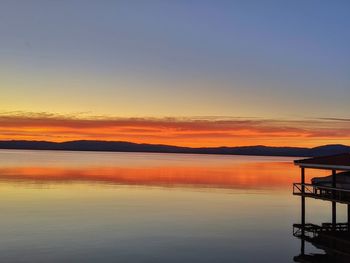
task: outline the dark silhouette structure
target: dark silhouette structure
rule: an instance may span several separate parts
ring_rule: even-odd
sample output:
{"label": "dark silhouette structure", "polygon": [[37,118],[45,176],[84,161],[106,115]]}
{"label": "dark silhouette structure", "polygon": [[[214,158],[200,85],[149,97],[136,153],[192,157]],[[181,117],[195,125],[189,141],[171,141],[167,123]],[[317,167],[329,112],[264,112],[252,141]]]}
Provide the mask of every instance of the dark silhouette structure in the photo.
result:
{"label": "dark silhouette structure", "polygon": [[[294,161],[301,169],[301,182],[293,184],[293,194],[301,197],[301,223],[293,224],[293,235],[301,240],[300,254],[294,257],[294,262],[350,262],[350,180],[345,180],[350,178],[350,153],[336,155],[312,158]],[[318,225],[310,223],[306,223],[305,214],[306,207],[305,198],[313,198],[331,202],[331,209],[332,221]],[[306,169],[322,169],[331,171],[331,175],[325,179],[312,180],[311,184],[305,183],[305,173]],[[337,203],[341,203],[346,204],[348,213],[347,218],[347,222],[337,222]],[[305,250],[305,242],[309,242],[317,248],[324,250],[326,254],[307,254]],[[338,181],[336,177],[341,175],[342,180]]]}

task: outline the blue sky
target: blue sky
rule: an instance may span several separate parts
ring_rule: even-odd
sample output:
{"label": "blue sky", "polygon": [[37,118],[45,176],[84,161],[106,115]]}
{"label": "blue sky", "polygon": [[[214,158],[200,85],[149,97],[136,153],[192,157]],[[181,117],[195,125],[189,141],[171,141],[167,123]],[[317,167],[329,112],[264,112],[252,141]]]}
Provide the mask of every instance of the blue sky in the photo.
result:
{"label": "blue sky", "polygon": [[140,116],[223,116],[292,119],[327,117],[343,118],[348,117],[350,92],[350,32],[350,3],[346,1],[154,1],[0,1],[0,78],[0,85],[2,93],[0,111],[11,111],[68,113],[87,112],[92,115],[109,115],[125,117]]}

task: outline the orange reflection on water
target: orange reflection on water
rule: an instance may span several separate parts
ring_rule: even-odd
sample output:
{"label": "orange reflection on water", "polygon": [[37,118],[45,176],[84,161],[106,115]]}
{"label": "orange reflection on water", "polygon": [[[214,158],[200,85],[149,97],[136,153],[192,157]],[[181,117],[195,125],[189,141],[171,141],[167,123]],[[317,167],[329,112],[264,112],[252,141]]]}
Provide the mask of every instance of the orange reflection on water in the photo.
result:
{"label": "orange reflection on water", "polygon": [[224,188],[270,188],[291,187],[292,183],[298,181],[298,169],[288,162],[257,162],[255,163],[241,163],[228,164],[217,166],[213,165],[207,166],[204,164],[201,166],[182,166],[176,165],[172,166],[132,167],[108,167],[104,166],[78,167],[30,166],[18,167],[14,166],[8,167],[0,167],[0,179],[8,181],[15,180],[29,180],[37,182],[70,182],[79,181],[102,182],[119,184],[138,185],[171,186],[217,187]]}

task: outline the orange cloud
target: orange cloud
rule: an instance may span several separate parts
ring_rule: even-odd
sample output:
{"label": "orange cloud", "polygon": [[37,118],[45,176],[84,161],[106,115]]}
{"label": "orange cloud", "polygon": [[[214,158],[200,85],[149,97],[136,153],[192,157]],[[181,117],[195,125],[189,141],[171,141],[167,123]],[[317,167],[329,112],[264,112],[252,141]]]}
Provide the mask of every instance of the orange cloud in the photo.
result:
{"label": "orange cloud", "polygon": [[141,143],[154,143],[187,146],[238,146],[263,144],[274,146],[315,146],[323,144],[336,143],[350,144],[350,121],[342,119],[294,120],[274,120],[251,118],[229,118],[225,117],[209,118],[126,118],[100,117],[79,117],[57,115],[45,113],[2,113],[0,117],[0,140],[7,140],[21,139],[28,140],[66,141],[71,140],[106,140],[129,141]]}

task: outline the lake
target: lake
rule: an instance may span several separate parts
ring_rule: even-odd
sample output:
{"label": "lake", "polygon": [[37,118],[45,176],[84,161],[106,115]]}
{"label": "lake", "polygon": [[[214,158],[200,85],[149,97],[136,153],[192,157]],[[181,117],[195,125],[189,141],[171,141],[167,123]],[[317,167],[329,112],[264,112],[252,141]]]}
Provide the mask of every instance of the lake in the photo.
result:
{"label": "lake", "polygon": [[[276,157],[174,154],[82,152],[56,151],[0,150],[0,262],[293,262],[293,257],[300,253],[300,241],[292,235],[292,224],[300,222],[300,198],[292,195],[292,182],[299,182],[299,169],[292,164],[295,158]],[[307,199],[307,221],[317,223],[330,221],[331,204],[327,202]],[[346,207],[339,204],[338,218],[345,221]],[[308,253],[324,253],[308,244]],[[316,170],[307,176],[308,181],[312,176],[323,174]]]}

